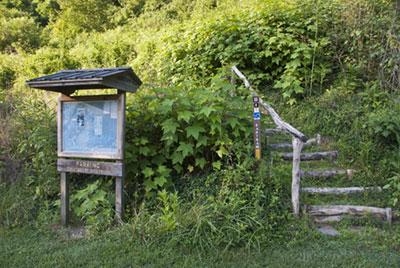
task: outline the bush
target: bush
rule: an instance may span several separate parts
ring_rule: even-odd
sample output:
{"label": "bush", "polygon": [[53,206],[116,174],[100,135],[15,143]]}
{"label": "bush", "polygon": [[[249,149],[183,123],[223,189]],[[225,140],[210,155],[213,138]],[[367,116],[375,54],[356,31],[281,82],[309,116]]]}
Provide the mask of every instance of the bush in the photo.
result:
{"label": "bush", "polygon": [[[148,192],[170,184],[172,175],[179,176],[208,168],[220,169],[225,161],[232,162],[235,156],[231,148],[235,140],[249,137],[250,131],[250,123],[248,119],[250,102],[245,103],[248,92],[242,92],[223,78],[214,78],[210,87],[204,89],[198,88],[196,84],[188,82],[181,86],[169,88],[152,88],[135,96],[135,102],[128,105],[128,109],[126,133],[126,140],[127,182],[138,184]],[[232,95],[236,90],[237,96]]]}
{"label": "bush", "polygon": [[[158,192],[158,209],[154,209],[157,205],[152,202],[145,202],[139,207],[133,207],[129,208],[127,228],[136,239],[156,239],[160,243],[167,244],[172,247],[178,245],[192,248],[213,249],[219,249],[235,247],[244,247],[250,250],[259,249],[272,241],[284,243],[288,242],[287,237],[292,235],[289,231],[292,221],[290,203],[290,172],[286,172],[281,166],[274,167],[274,173],[282,176],[270,176],[271,171],[268,167],[268,161],[260,161],[248,158],[233,165],[204,176],[198,176],[188,175],[177,181],[172,192],[162,191]],[[249,145],[248,150],[252,150]]]}
{"label": "bush", "polygon": [[263,88],[263,93],[275,87],[282,90],[282,94],[293,102],[295,101],[294,97],[306,94],[306,90],[316,87],[320,88],[324,82],[325,77],[330,71],[330,62],[325,59],[329,52],[323,50],[330,43],[326,37],[320,36],[317,19],[300,8],[289,11],[288,7],[278,7],[280,5],[266,4],[259,10],[247,10],[231,15],[223,14],[210,19],[188,23],[184,27],[180,26],[171,31],[163,40],[164,45],[159,53],[159,64],[158,68],[163,70],[162,78],[174,83],[182,81],[189,77],[195,81],[206,80],[214,75],[219,67],[236,65],[245,72],[252,70],[248,77],[252,85],[259,88]]}
{"label": "bush", "polygon": [[15,52],[19,49],[26,51],[31,51],[37,49],[40,45],[41,30],[37,22],[26,13],[18,11],[14,9],[4,9],[0,7],[1,12],[0,17],[0,52],[4,52],[11,53]]}

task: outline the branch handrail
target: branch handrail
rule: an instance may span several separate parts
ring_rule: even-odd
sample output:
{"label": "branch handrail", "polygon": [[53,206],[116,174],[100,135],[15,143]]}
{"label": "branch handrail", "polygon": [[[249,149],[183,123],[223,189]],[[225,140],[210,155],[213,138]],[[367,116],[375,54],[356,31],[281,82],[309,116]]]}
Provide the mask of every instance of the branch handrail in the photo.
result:
{"label": "branch handrail", "polygon": [[[273,132],[282,131],[287,133],[292,136],[293,155],[292,178],[291,197],[292,201],[293,211],[295,216],[300,216],[300,162],[300,158],[301,152],[305,144],[313,142],[320,142],[320,137],[318,136],[317,138],[309,140],[304,134],[289,124],[283,121],[272,107],[266,103],[260,98],[260,103],[264,109],[266,109],[269,113],[274,122],[277,126],[277,128],[273,130],[268,130]],[[240,72],[236,66],[231,67],[231,71],[241,78],[244,82],[246,88],[250,90],[251,95],[255,96],[257,94],[250,84],[245,76]]]}
{"label": "branch handrail", "polygon": [[[308,138],[301,132],[289,124],[283,121],[280,117],[272,107],[266,103],[260,98],[260,103],[263,107],[265,109],[268,111],[275,124],[277,125],[279,130],[283,131],[295,137],[300,139],[303,142],[307,142]],[[231,71],[235,73],[240,78],[244,81],[245,87],[249,89],[252,96],[257,95],[255,91],[251,86],[247,79],[239,70],[236,66],[231,67]]]}

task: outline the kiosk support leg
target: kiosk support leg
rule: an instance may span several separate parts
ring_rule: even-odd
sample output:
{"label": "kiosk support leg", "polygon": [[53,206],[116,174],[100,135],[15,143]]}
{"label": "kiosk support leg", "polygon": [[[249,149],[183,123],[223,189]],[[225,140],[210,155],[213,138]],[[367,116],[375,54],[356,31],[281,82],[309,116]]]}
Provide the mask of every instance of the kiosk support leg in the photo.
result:
{"label": "kiosk support leg", "polygon": [[60,183],[61,189],[61,224],[65,226],[69,224],[69,179],[66,173],[67,172],[61,172],[61,179]]}
{"label": "kiosk support leg", "polygon": [[[124,220],[124,191],[125,177],[125,173],[123,170],[122,174],[123,172],[122,176],[117,176],[116,179],[115,183],[116,203],[115,207],[116,215],[116,219],[118,223],[122,223]],[[119,162],[121,161],[116,161]]]}
{"label": "kiosk support leg", "polygon": [[116,219],[118,223],[122,223],[124,219],[124,193],[123,189],[124,185],[124,178],[123,176],[121,177],[116,177],[115,188],[116,186],[116,206],[115,211],[116,209]]}

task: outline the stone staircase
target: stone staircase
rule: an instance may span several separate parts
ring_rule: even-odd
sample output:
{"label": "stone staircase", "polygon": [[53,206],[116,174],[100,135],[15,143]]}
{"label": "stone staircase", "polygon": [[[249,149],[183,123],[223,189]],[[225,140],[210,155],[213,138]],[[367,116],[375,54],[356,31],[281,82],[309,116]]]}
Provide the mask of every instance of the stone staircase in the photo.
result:
{"label": "stone staircase", "polygon": [[[342,201],[342,195],[352,195],[367,192],[378,192],[382,191],[382,187],[369,185],[365,186],[337,187],[333,186],[327,187],[315,187],[313,186],[301,187],[304,180],[308,182],[317,180],[322,181],[329,180],[330,184],[334,184],[334,180],[341,177],[347,177],[349,182],[352,182],[355,172],[353,169],[338,169],[334,168],[339,155],[339,151],[321,151],[321,138],[319,135],[313,140],[317,145],[306,144],[304,151],[311,149],[312,152],[302,152],[300,155],[300,162],[315,162],[318,167],[318,163],[324,161],[330,163],[330,168],[320,169],[312,169],[313,165],[309,165],[308,169],[299,169],[300,185],[300,190],[299,203],[305,195],[310,195],[319,196],[328,195],[332,196],[333,204],[316,205],[300,203],[302,213],[305,213],[312,217],[315,222],[321,224],[340,221],[347,215],[358,217],[368,215],[385,219],[391,224],[393,216],[393,212],[391,208],[384,208],[368,206],[363,206],[363,204],[359,204],[357,198],[353,199],[354,204],[349,205],[335,204],[335,199]],[[294,150],[292,144],[286,143],[271,143],[267,142],[270,149],[274,152],[279,152],[282,159],[288,161],[293,161],[293,153],[288,151]],[[267,138],[268,142],[271,139]]]}

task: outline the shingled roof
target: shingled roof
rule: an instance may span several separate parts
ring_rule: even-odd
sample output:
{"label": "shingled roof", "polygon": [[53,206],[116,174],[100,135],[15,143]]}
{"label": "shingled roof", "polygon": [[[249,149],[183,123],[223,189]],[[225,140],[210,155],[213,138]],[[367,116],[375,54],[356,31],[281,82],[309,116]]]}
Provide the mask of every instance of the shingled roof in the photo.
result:
{"label": "shingled roof", "polygon": [[117,67],[115,68],[92,69],[70,70],[63,70],[53,74],[33,79],[26,81],[29,87],[58,92],[68,95],[72,94],[75,90],[84,89],[97,89],[114,88],[128,92],[134,93],[142,83],[142,82],[133,71],[131,67]]}

